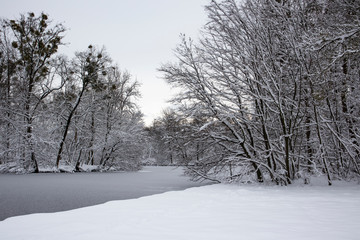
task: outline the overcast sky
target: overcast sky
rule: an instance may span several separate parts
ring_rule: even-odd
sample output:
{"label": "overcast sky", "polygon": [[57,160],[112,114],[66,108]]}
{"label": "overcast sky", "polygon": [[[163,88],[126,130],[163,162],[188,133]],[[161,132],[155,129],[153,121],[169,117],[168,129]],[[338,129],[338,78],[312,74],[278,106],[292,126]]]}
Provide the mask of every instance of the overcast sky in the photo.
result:
{"label": "overcast sky", "polygon": [[60,52],[72,57],[75,51],[84,51],[90,43],[99,47],[105,46],[112,59],[123,69],[128,70],[142,85],[141,89],[142,97],[138,102],[145,117],[145,123],[150,124],[152,120],[160,115],[163,109],[169,106],[166,102],[171,98],[171,89],[156,70],[161,64],[174,60],[173,50],[179,42],[179,34],[184,32],[187,36],[197,39],[200,29],[206,22],[206,14],[203,7],[211,0],[103,0],[99,1],[91,0],[64,0],[60,1],[44,0],[0,0],[0,17],[9,19],[18,18],[20,13],[34,12],[37,16],[43,10],[56,23],[63,23],[68,30],[64,40],[68,45],[61,48]]}

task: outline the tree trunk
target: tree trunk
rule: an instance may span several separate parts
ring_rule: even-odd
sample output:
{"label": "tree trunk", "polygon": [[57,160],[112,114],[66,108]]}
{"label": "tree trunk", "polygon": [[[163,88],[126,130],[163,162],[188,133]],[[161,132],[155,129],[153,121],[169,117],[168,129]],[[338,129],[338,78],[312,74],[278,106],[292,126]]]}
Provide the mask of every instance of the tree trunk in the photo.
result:
{"label": "tree trunk", "polygon": [[86,87],[86,84],[84,83],[81,91],[74,106],[71,111],[67,119],[63,135],[60,143],[56,161],[56,167],[59,168],[59,164],[61,160],[61,155],[63,151],[64,143],[65,143],[68,132],[71,122],[73,116],[76,110],[80,103],[82,96],[85,91]]}
{"label": "tree trunk", "polygon": [[103,165],[105,158],[107,148],[108,144],[108,139],[111,129],[111,121],[110,123],[111,115],[111,107],[109,102],[107,105],[106,126],[106,132],[104,138],[104,145],[102,151],[100,162],[100,165]]}
{"label": "tree trunk", "polygon": [[94,149],[93,149],[95,133],[95,112],[93,109],[91,112],[91,136],[88,149],[89,148],[90,149],[89,152],[87,164],[95,165],[94,164]]}
{"label": "tree trunk", "polygon": [[323,163],[324,168],[327,175],[328,181],[328,185],[331,186],[332,184],[332,182],[329,170],[327,161],[324,155],[325,155],[321,133],[320,126],[318,118],[318,114],[317,109],[314,103],[314,112],[316,124],[317,133],[320,147],[321,155],[320,157]]}
{"label": "tree trunk", "polygon": [[27,144],[29,152],[30,152],[30,166],[34,168],[32,171],[36,173],[40,172],[39,171],[38,164],[36,159],[34,146],[33,137],[33,129],[32,124],[33,120],[31,111],[30,107],[31,99],[32,92],[33,94],[34,80],[32,76],[31,75],[33,74],[29,74],[29,79],[27,93],[25,103],[25,121],[27,125],[26,128],[26,139],[25,143]]}
{"label": "tree trunk", "polygon": [[354,128],[354,124],[352,118],[354,106],[353,105],[349,107],[348,106],[348,102],[347,97],[349,89],[348,82],[348,58],[344,58],[342,68],[344,76],[342,89],[341,94],[341,98],[342,110],[345,116],[346,122],[348,126],[348,130],[349,136],[353,145],[355,146],[355,150],[357,157],[359,154],[359,150],[357,149],[358,145],[357,139],[356,138],[356,134]]}

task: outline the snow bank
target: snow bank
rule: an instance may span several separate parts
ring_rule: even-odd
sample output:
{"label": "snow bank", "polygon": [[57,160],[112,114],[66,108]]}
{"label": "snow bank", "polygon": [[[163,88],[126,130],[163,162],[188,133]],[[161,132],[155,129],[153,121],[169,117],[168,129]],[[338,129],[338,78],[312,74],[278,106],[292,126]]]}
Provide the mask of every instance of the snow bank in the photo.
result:
{"label": "snow bank", "polygon": [[360,217],[360,185],[342,186],[334,184],[336,186],[275,187],[216,185],[194,188],[183,191],[172,192],[135,199],[109,202],[105,204],[68,211],[48,214],[38,214],[9,218],[0,223],[0,236],[1,240],[34,239],[51,239],[55,240],[74,239],[80,240],[117,239],[127,240],[144,239],[168,240],[185,239],[249,239],[253,240],[260,239],[273,240],[289,239],[293,240],[316,239],[336,240],[359,239],[360,233],[359,221]]}

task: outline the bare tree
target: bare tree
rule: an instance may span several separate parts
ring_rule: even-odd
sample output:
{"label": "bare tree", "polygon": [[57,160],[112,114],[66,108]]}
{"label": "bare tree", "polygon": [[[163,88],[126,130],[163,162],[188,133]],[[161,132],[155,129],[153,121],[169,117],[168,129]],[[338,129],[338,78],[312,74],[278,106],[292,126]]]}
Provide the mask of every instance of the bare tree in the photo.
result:
{"label": "bare tree", "polygon": [[[308,174],[326,174],[330,186],[333,172],[337,171],[335,165],[344,166],[344,162],[350,161],[358,174],[358,150],[356,107],[347,100],[351,96],[354,103],[358,101],[353,93],[357,92],[357,86],[352,84],[357,76],[358,41],[355,40],[358,35],[358,17],[356,5],[353,1],[267,1],[261,0],[238,3],[233,0],[226,0],[219,3],[213,0],[206,8],[209,19],[203,30],[203,36],[197,45],[183,37],[181,43],[176,50],[179,63],[163,65],[160,69],[169,83],[184,90],[174,100],[183,105],[182,114],[188,118],[192,117],[194,112],[202,112],[208,119],[204,126],[217,125],[209,134],[217,145],[223,148],[222,155],[203,176],[207,178],[211,173],[216,178],[215,170],[220,169],[218,176],[231,176],[224,179],[237,179],[255,174],[258,181],[263,181],[264,175],[269,176],[272,181],[283,184],[288,184],[298,177],[307,179]],[[200,159],[196,162],[204,168],[204,159]],[[350,82],[350,69],[356,77]],[[330,88],[337,85],[341,88],[334,91]],[[338,155],[342,165],[331,154]],[[199,126],[198,131],[207,129]],[[339,122],[345,119],[346,125]]]}

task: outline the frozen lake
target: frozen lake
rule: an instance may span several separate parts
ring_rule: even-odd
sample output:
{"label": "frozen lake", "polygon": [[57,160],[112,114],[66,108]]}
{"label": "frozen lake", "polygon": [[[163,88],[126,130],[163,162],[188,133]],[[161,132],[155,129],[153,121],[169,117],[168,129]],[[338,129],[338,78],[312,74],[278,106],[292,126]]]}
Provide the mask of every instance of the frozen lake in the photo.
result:
{"label": "frozen lake", "polygon": [[191,182],[188,178],[184,176],[181,168],[167,167],[144,167],[142,171],[136,172],[112,173],[78,173],[70,174],[66,173],[52,174],[36,174],[20,175],[0,174],[0,222],[8,217],[35,213],[58,212],[77,208],[99,204],[113,200],[118,200],[131,199],[170,191],[183,190],[187,188],[205,185],[205,183],[199,183]]}

